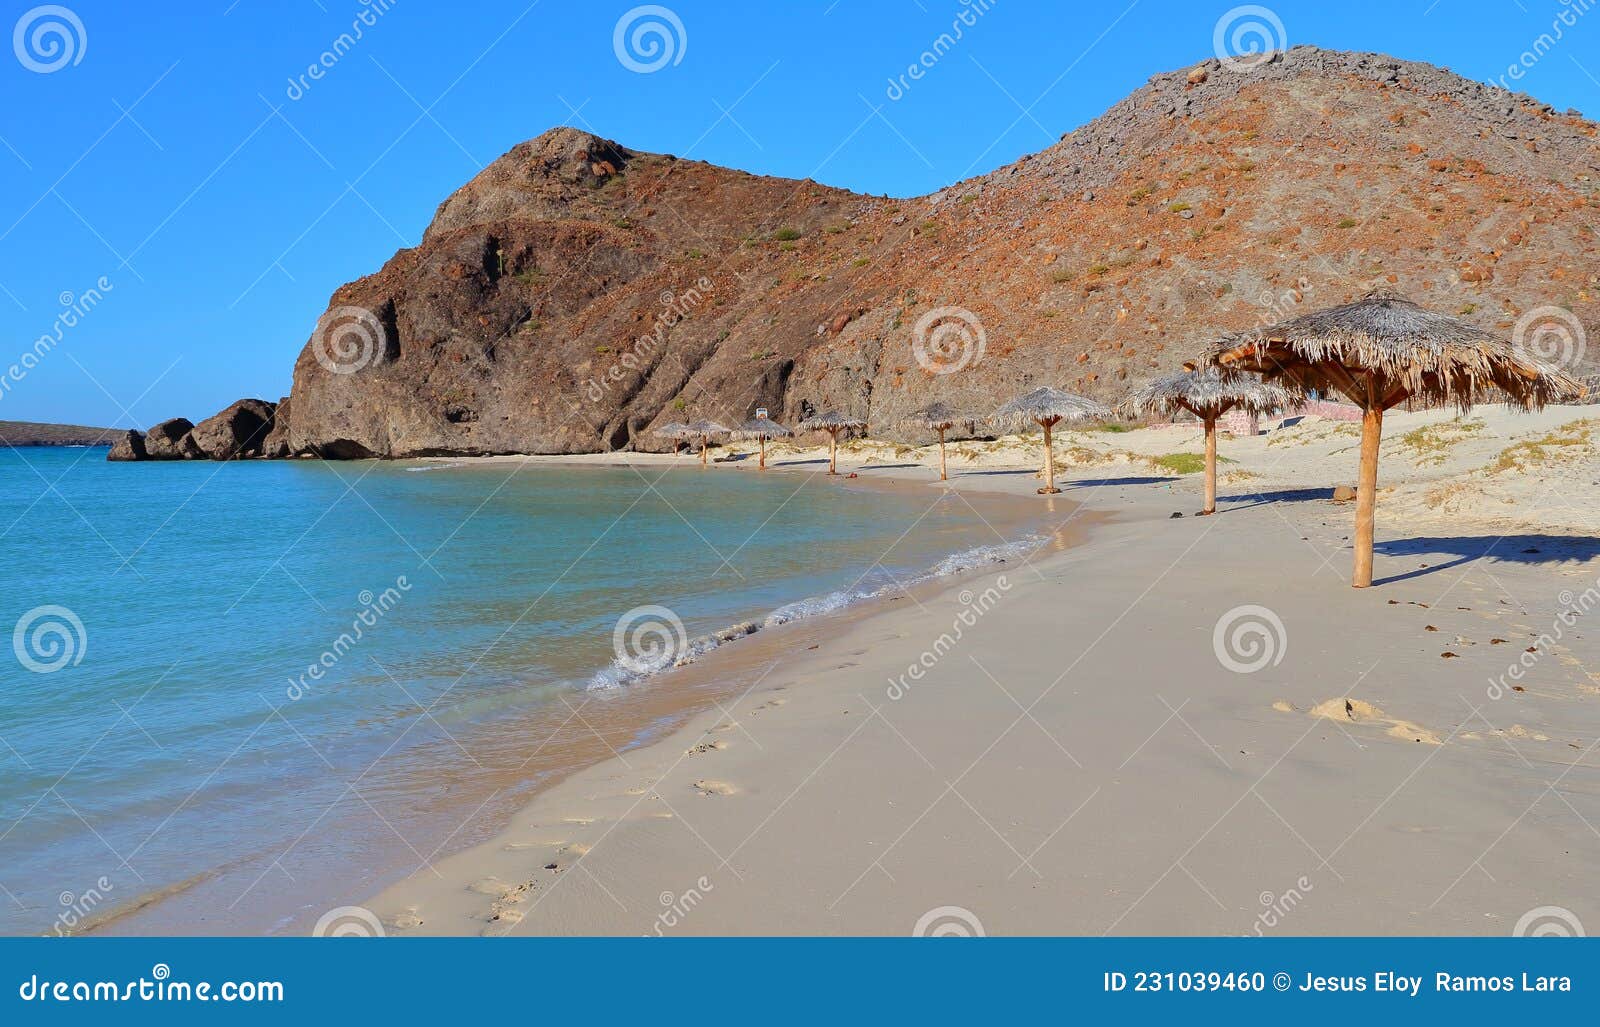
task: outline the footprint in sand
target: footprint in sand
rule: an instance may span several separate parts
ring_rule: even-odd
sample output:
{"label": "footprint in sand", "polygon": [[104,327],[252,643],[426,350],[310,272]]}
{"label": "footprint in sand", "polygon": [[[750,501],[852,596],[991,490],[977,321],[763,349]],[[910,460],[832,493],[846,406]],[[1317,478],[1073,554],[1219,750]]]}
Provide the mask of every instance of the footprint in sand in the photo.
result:
{"label": "footprint in sand", "polygon": [[738,726],[734,723],[730,722],[726,722],[714,726],[711,730],[714,732],[725,732],[735,730]]}
{"label": "footprint in sand", "polygon": [[733,785],[717,780],[704,779],[694,782],[693,786],[701,795],[730,796],[736,794],[737,790]]}
{"label": "footprint in sand", "polygon": [[716,751],[723,750],[728,747],[728,743],[720,740],[698,744],[686,751],[686,755],[701,755]]}
{"label": "footprint in sand", "polygon": [[425,921],[418,915],[415,907],[408,907],[408,909],[398,914],[391,919],[390,926],[400,930],[409,930],[422,926]]}

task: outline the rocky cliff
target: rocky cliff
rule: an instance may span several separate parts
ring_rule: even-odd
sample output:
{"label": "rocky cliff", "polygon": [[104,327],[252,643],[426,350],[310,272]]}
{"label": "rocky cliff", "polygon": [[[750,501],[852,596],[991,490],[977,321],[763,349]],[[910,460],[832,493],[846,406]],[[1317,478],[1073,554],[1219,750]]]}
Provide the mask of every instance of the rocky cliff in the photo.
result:
{"label": "rocky cliff", "polygon": [[281,452],[345,457],[662,448],[647,430],[663,420],[742,420],[758,404],[791,421],[830,407],[868,418],[875,434],[893,436],[897,419],[935,398],[981,414],[1012,394],[1046,383],[1112,401],[1145,377],[1191,358],[1219,334],[1353,298],[1379,286],[1509,335],[1530,317],[1555,318],[1563,352],[1543,354],[1592,369],[1580,343],[1597,322],[1600,151],[1595,123],[1422,63],[1299,47],[1245,73],[1210,62],[1153,77],[1144,87],[1049,149],[923,198],[883,199],[638,151],[568,128],[554,130],[509,151],[441,204],[420,245],[337,291],[294,365],[293,423],[272,428]]}

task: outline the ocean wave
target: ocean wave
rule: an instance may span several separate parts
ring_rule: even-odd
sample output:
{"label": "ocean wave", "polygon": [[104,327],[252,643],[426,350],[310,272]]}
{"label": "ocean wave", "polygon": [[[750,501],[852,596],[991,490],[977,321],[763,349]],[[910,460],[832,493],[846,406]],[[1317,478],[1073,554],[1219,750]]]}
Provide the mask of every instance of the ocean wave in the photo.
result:
{"label": "ocean wave", "polygon": [[587,690],[602,690],[619,688],[694,662],[700,657],[726,643],[755,633],[763,629],[837,612],[864,601],[885,596],[909,587],[1003,563],[1031,554],[1046,540],[1041,536],[1031,536],[1016,541],[980,546],[950,554],[926,571],[904,582],[873,588],[842,590],[798,600],[776,608],[761,619],[738,622],[712,633],[688,639],[670,659],[664,659],[652,668],[639,668],[618,660],[594,675],[587,684]]}

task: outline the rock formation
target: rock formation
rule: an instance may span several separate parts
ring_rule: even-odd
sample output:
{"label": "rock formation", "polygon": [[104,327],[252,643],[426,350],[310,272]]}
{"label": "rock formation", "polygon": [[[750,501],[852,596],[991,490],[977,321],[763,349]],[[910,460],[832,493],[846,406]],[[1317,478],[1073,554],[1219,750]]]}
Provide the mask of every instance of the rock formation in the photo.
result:
{"label": "rock formation", "polygon": [[[281,415],[263,445],[269,455],[313,454],[337,458],[661,448],[648,429],[665,420],[742,420],[758,405],[789,423],[828,408],[867,418],[879,436],[931,400],[983,414],[1013,395],[1046,384],[1113,401],[1143,378],[1192,358],[1218,335],[1385,288],[1508,335],[1530,311],[1565,311],[1572,325],[1595,332],[1600,284],[1600,155],[1594,122],[1425,64],[1300,46],[1246,72],[1210,60],[1161,75],[1046,150],[924,197],[891,200],[642,152],[566,127],[514,147],[442,203],[418,247],[399,251],[377,272],[337,289],[294,365],[292,423]],[[170,450],[146,440],[152,459]]]}

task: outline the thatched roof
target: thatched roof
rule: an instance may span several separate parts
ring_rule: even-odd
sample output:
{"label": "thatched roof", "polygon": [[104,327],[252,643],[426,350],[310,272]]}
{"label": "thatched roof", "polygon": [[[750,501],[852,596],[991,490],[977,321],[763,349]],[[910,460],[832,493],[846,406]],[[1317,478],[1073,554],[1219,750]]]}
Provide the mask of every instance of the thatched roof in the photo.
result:
{"label": "thatched roof", "polygon": [[987,418],[1003,430],[1011,432],[1027,431],[1047,421],[1053,424],[1059,421],[1114,417],[1110,408],[1097,401],[1049,387],[1042,387],[1010,401]]}
{"label": "thatched roof", "polygon": [[1264,414],[1290,407],[1302,398],[1298,391],[1253,375],[1227,370],[1208,364],[1195,369],[1186,369],[1156,377],[1135,391],[1123,404],[1124,409],[1137,413],[1169,414],[1185,410],[1201,418],[1218,416],[1232,409],[1240,409],[1248,413]]}
{"label": "thatched roof", "polygon": [[736,426],[731,433],[734,438],[743,439],[774,438],[785,437],[793,435],[793,431],[787,427],[768,418],[753,417]]}
{"label": "thatched roof", "polygon": [[865,420],[841,413],[836,410],[831,410],[802,421],[797,427],[799,431],[827,430],[831,432],[850,429],[864,429],[868,426]]}
{"label": "thatched roof", "polygon": [[691,438],[693,434],[687,425],[681,422],[669,422],[652,429],[652,434],[669,439],[681,440]]}
{"label": "thatched roof", "polygon": [[[1259,372],[1269,379],[1283,377],[1308,389],[1337,390],[1365,406],[1367,372],[1376,372],[1378,386],[1427,406],[1453,403],[1464,411],[1476,402],[1501,401],[1530,410],[1576,393],[1581,386],[1569,375],[1521,353],[1510,341],[1453,317],[1433,312],[1392,294],[1376,292],[1356,302],[1311,313],[1268,327],[1249,331],[1219,342],[1213,355],[1224,366]],[[1391,406],[1392,396],[1378,396],[1378,402]]]}
{"label": "thatched roof", "polygon": [[686,427],[690,435],[695,437],[729,433],[731,429],[721,423],[709,420],[701,419],[687,423]]}
{"label": "thatched roof", "polygon": [[960,415],[945,403],[935,402],[915,412],[904,419],[903,423],[933,431],[947,430],[958,425],[967,425],[969,428],[977,422],[977,417]]}

